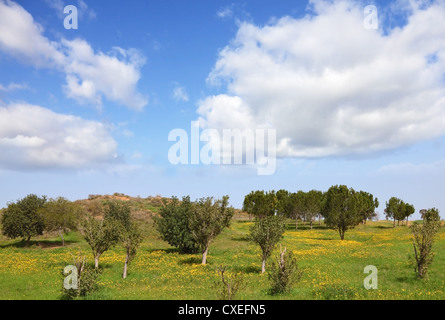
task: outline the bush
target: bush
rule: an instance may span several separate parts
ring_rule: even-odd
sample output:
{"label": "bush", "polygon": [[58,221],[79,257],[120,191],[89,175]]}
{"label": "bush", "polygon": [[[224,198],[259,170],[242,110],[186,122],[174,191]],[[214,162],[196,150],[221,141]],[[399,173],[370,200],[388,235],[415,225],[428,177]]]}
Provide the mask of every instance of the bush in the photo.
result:
{"label": "bush", "polygon": [[88,294],[98,290],[97,282],[100,271],[92,266],[86,264],[85,256],[82,255],[80,250],[77,257],[73,256],[74,264],[76,268],[77,272],[77,289],[72,288],[70,289],[65,288],[65,279],[67,276],[62,269],[62,275],[63,279],[62,286],[62,293],[61,300],[71,300],[75,299],[79,297],[86,297]]}
{"label": "bush", "polygon": [[413,238],[414,259],[410,257],[410,259],[414,265],[414,271],[421,280],[427,277],[428,269],[433,261],[434,256],[434,252],[432,251],[433,245],[435,241],[435,237],[441,226],[440,218],[438,212],[438,210],[433,208],[428,210],[424,217],[423,226],[416,222],[411,227]]}
{"label": "bush", "polygon": [[269,292],[274,295],[275,294],[285,293],[289,291],[295,283],[299,281],[302,275],[302,271],[299,269],[298,264],[296,259],[291,252],[286,253],[286,247],[282,252],[280,248],[280,257],[277,256],[277,261],[273,261],[271,264],[270,270],[268,273],[268,277],[271,282],[272,286]]}
{"label": "bush", "polygon": [[214,282],[213,288],[215,289],[217,296],[217,300],[234,300],[238,292],[243,288],[245,284],[243,275],[239,273],[233,273],[229,275],[226,272],[227,268],[225,266],[221,266],[217,269],[220,276],[220,279]]}
{"label": "bush", "polygon": [[190,219],[192,212],[192,204],[188,196],[179,201],[177,198],[173,198],[171,202],[164,201],[163,206],[160,210],[159,215],[154,217],[154,220],[157,231],[160,233],[162,240],[179,249],[180,253],[198,253],[200,248],[197,242],[193,237],[190,227]]}

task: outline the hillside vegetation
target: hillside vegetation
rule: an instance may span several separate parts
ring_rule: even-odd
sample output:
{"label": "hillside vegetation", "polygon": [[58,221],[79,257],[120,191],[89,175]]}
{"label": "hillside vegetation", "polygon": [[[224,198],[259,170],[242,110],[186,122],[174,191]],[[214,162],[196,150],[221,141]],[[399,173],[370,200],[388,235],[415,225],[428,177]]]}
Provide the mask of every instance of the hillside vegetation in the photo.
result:
{"label": "hillside vegetation", "polygon": [[[261,274],[261,253],[259,247],[248,240],[249,228],[253,223],[249,217],[238,210],[232,220],[231,226],[223,231],[215,240],[210,248],[207,264],[201,265],[201,254],[182,254],[161,239],[153,224],[153,217],[162,205],[162,197],[140,198],[116,194],[112,196],[94,196],[78,202],[89,210],[100,205],[101,201],[111,199],[125,201],[131,205],[133,218],[137,220],[143,230],[143,242],[129,270],[128,278],[122,280],[122,267],[126,256],[122,246],[116,246],[102,255],[100,265],[99,290],[89,295],[89,299],[218,299],[212,287],[219,278],[218,266],[225,265],[228,273],[239,273],[244,279],[245,286],[239,291],[238,299],[252,300],[267,299],[445,299],[445,276],[442,271],[445,260],[445,230],[440,229],[434,247],[435,257],[426,280],[417,279],[408,257],[413,255],[412,233],[407,226],[394,226],[390,221],[369,221],[349,231],[344,240],[340,240],[336,231],[327,228],[322,221],[314,223],[312,230],[307,223],[296,230],[294,221],[287,220],[284,237],[280,244],[295,255],[303,272],[300,280],[291,291],[285,294],[273,295],[269,293],[270,284],[266,274]],[[62,271],[64,267],[73,263],[73,256],[80,250],[86,255],[88,264],[93,264],[92,251],[79,232],[70,232],[65,237],[65,246],[61,245],[59,235],[49,233],[33,238],[28,247],[20,240],[10,240],[0,237],[0,299],[60,299],[63,279]],[[378,289],[366,290],[363,285],[365,277],[364,268],[369,265],[375,265],[378,271]],[[279,253],[277,247],[271,259]]]}

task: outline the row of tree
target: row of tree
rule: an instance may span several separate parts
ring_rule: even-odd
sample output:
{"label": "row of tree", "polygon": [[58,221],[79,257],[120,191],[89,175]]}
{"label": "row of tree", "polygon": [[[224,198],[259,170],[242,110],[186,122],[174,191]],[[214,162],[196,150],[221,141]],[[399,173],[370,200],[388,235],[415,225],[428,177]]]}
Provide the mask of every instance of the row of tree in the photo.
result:
{"label": "row of tree", "polygon": [[259,219],[269,216],[277,215],[294,219],[296,228],[298,229],[298,220],[309,221],[312,230],[313,221],[318,217],[319,221],[323,218],[327,226],[338,230],[341,238],[343,241],[346,230],[359,224],[376,217],[375,211],[379,204],[378,199],[368,192],[358,191],[343,185],[332,186],[327,192],[315,190],[307,192],[300,191],[293,193],[286,190],[272,191],[265,192],[264,190],[254,191],[244,197],[243,210]]}

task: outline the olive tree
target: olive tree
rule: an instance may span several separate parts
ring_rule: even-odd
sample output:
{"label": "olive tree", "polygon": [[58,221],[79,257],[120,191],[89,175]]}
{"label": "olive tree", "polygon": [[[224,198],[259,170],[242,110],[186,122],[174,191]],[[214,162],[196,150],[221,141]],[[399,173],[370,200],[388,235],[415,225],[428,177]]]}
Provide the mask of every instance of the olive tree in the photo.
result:
{"label": "olive tree", "polygon": [[100,219],[90,216],[89,216],[84,220],[83,227],[83,234],[86,241],[91,247],[95,262],[95,268],[97,269],[99,265],[99,259],[102,254],[107,251],[115,245],[119,240],[119,226],[118,222],[112,219]]}
{"label": "olive tree", "polygon": [[206,263],[208,251],[210,244],[224,229],[230,225],[230,221],[234,214],[234,208],[228,206],[229,196],[225,196],[220,200],[216,200],[214,201],[212,197],[202,198],[194,203],[192,207],[192,213],[190,219],[190,229],[193,237],[200,248],[202,253],[202,264],[205,265]]}
{"label": "olive tree", "polygon": [[266,270],[266,261],[270,256],[273,250],[277,244],[283,237],[285,230],[285,226],[283,217],[277,216],[268,216],[261,219],[257,218],[253,224],[250,229],[250,238],[252,241],[260,246],[262,253],[262,266],[261,271],[263,274]]}
{"label": "olive tree", "polygon": [[124,228],[121,232],[121,238],[122,244],[126,252],[126,255],[124,265],[123,274],[123,278],[127,278],[128,264],[133,260],[137,253],[137,250],[140,245],[142,241],[142,235],[139,227],[136,223],[132,221],[128,227]]}

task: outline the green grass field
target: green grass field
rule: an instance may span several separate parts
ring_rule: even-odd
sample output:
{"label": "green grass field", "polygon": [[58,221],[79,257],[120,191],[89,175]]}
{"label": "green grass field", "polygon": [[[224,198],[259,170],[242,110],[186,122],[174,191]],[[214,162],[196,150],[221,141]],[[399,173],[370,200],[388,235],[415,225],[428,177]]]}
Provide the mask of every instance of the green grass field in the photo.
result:
{"label": "green grass field", "polygon": [[[270,283],[266,274],[261,275],[260,249],[246,239],[251,222],[234,220],[229,228],[224,230],[211,245],[207,265],[202,266],[200,255],[182,255],[159,238],[150,221],[146,224],[144,241],[135,259],[130,265],[128,279],[121,279],[125,253],[119,245],[104,254],[99,261],[102,272],[99,281],[99,290],[89,295],[87,299],[205,299],[211,300],[218,299],[211,285],[218,279],[217,266],[222,265],[229,266],[229,272],[238,272],[244,275],[246,287],[236,297],[241,300],[302,299],[445,299],[445,277],[444,273],[445,257],[445,229],[441,229],[437,237],[434,249],[435,257],[427,280],[418,280],[408,259],[413,252],[410,230],[407,226],[392,227],[392,222],[370,222],[347,232],[344,241],[340,240],[337,232],[315,224],[312,230],[305,226],[296,231],[294,225],[290,220],[281,245],[294,252],[304,273],[300,281],[289,293],[275,296],[269,294]],[[0,243],[0,299],[60,299],[63,278],[61,274],[64,267],[73,263],[72,254],[76,254],[80,247],[90,264],[93,260],[90,249],[79,233],[72,232],[66,238],[66,246],[62,248],[59,237],[44,236],[32,240],[30,247],[24,247],[21,242],[2,239]],[[378,289],[366,290],[363,284],[365,278],[364,267],[372,264],[378,268]]]}

